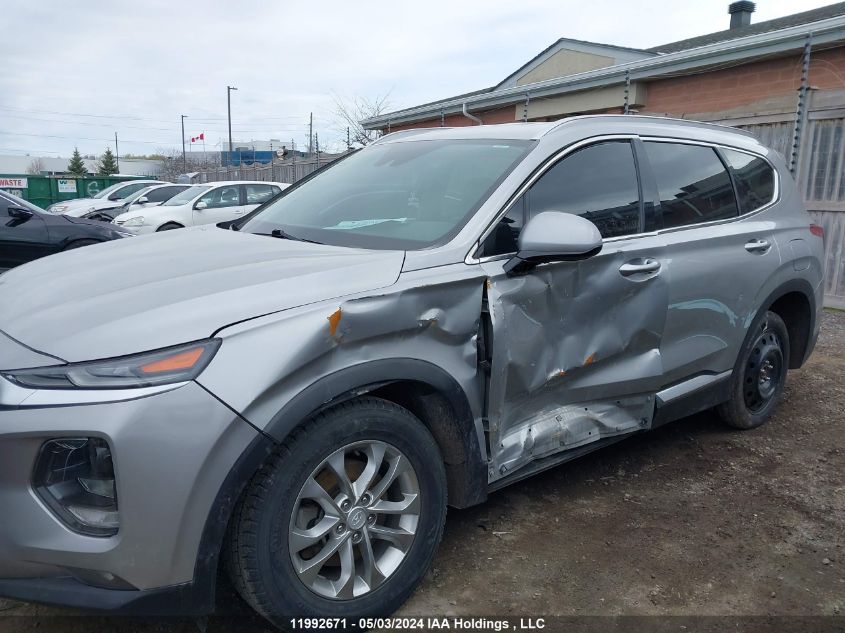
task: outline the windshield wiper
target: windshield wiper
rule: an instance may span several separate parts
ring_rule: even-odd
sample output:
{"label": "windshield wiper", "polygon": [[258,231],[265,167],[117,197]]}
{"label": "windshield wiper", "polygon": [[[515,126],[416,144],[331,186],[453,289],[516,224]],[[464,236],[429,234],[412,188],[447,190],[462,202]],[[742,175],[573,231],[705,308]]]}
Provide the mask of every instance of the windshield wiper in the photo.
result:
{"label": "windshield wiper", "polygon": [[322,244],[321,242],[300,237],[295,236],[280,229],[274,229],[268,234],[258,234],[261,235],[268,235],[277,238],[316,244]]}

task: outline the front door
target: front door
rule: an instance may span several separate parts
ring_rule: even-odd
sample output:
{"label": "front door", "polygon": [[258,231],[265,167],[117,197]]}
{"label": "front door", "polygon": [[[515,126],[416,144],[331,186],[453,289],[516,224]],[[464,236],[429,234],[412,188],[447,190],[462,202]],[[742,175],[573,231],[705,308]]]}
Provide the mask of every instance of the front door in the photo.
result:
{"label": "front door", "polygon": [[205,193],[194,205],[192,216],[194,225],[211,224],[232,220],[240,217],[243,207],[241,200],[241,189],[239,184],[230,184],[216,187]]}
{"label": "front door", "polygon": [[[488,420],[494,479],[503,477],[536,459],[641,429],[650,423],[654,409],[654,395],[662,383],[661,341],[668,303],[668,290],[657,236],[640,236],[647,219],[654,211],[653,205],[643,203],[632,145],[627,139],[593,144],[574,151],[550,168],[512,207],[481,246],[482,266],[488,276],[486,299],[492,340],[488,341],[490,368]],[[587,260],[540,265],[521,276],[508,276],[503,269],[524,221],[543,211],[577,213],[597,224],[605,240],[601,253]]]}
{"label": "front door", "polygon": [[0,272],[49,254],[52,252],[47,228],[45,223],[38,213],[33,211],[31,216],[19,215],[9,209],[15,206],[0,196]]}

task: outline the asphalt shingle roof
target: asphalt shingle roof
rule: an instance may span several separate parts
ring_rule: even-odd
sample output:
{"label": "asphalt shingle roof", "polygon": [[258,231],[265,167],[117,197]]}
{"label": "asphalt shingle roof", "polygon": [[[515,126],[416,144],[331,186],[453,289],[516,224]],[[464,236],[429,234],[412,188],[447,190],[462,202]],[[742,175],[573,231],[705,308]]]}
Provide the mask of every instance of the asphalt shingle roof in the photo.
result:
{"label": "asphalt shingle roof", "polygon": [[656,53],[672,53],[752,35],[760,34],[810,23],[826,19],[845,15],[845,1],[811,10],[734,29],[729,29],[679,41],[656,46],[645,50]]}

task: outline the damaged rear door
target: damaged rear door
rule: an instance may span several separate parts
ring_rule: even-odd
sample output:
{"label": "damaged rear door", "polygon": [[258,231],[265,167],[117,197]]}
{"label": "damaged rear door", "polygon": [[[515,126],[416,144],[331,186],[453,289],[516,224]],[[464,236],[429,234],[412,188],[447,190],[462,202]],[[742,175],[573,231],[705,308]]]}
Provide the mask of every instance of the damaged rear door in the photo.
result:
{"label": "damaged rear door", "polygon": [[[487,425],[491,459],[491,481],[504,477],[535,460],[585,446],[599,440],[633,432],[650,425],[654,410],[654,394],[662,385],[663,367],[659,350],[668,306],[667,280],[659,242],[654,236],[641,235],[653,219],[653,203],[644,203],[631,139],[613,139],[587,145],[572,151],[546,171],[513,205],[485,240],[480,251],[482,266],[488,276],[486,287],[487,360],[490,370]],[[516,239],[524,222],[544,211],[576,213],[596,223],[605,241],[601,253],[583,261],[542,264],[524,274],[510,277],[504,271],[507,255],[516,251]]]}

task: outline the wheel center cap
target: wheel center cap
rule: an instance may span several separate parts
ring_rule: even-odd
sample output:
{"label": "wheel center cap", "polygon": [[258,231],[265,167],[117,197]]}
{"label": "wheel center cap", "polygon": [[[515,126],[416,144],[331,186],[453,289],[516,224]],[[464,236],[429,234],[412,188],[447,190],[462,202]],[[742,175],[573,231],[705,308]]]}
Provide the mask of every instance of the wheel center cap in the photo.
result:
{"label": "wheel center cap", "polygon": [[361,508],[355,508],[348,514],[347,525],[354,530],[360,529],[366,522],[367,516],[365,510]]}

